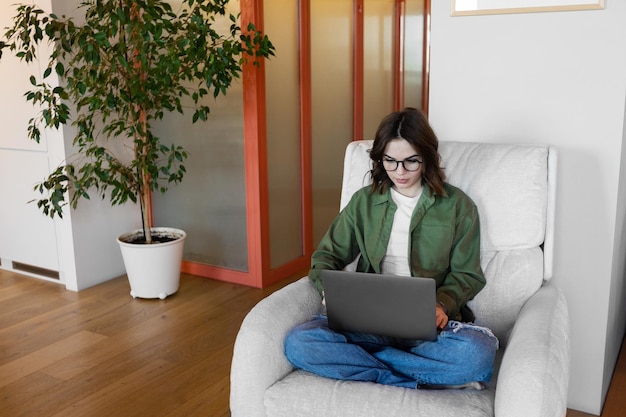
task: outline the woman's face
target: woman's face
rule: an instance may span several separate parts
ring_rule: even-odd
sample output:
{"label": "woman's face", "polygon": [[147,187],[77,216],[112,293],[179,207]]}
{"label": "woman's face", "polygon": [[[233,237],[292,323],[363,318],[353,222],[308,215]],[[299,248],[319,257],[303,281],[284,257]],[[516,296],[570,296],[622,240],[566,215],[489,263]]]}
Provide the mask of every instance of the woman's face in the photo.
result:
{"label": "woman's face", "polygon": [[[424,166],[416,161],[422,161],[422,157],[412,145],[404,139],[398,138],[390,141],[385,148],[383,158],[383,166],[394,167],[394,161],[405,161],[404,164],[395,164],[398,167],[392,171],[387,171],[387,174],[393,183],[395,190],[404,195],[410,197],[416,196],[422,190],[422,167]],[[417,168],[415,171],[408,171],[405,166],[411,169]]]}

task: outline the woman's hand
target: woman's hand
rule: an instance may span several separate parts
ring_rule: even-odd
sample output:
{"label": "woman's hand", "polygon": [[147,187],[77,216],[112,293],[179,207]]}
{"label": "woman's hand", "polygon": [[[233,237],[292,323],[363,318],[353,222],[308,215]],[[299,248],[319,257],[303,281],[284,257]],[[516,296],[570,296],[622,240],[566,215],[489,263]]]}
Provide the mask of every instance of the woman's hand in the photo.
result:
{"label": "woman's hand", "polygon": [[442,329],[446,326],[448,322],[448,318],[447,314],[444,309],[440,304],[436,304],[436,321],[437,327],[438,329]]}

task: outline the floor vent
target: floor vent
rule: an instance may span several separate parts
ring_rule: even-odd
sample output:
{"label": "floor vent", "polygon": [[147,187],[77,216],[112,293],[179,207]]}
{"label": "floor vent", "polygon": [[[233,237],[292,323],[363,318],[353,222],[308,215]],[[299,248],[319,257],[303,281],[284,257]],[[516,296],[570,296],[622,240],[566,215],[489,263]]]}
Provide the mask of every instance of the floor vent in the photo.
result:
{"label": "floor vent", "polygon": [[12,269],[38,275],[48,278],[60,280],[59,272],[27,264],[16,262],[12,262]]}

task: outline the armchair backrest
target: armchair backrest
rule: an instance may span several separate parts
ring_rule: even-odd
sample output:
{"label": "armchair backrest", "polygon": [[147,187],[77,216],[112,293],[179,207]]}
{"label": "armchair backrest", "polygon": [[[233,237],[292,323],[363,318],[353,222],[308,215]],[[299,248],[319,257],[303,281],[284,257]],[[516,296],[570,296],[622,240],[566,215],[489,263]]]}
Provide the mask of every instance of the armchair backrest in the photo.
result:
{"label": "armchair backrest", "polygon": [[[477,314],[477,324],[486,325],[503,338],[512,325],[523,303],[547,280],[552,277],[556,183],[556,154],[554,148],[542,145],[525,145],[455,142],[441,141],[439,149],[447,182],[460,188],[470,196],[477,205],[481,223],[481,261],[488,285],[470,304]],[[346,149],[341,199],[341,209],[345,206],[355,191],[372,182],[368,173],[372,166],[368,153],[372,145],[372,140],[351,142]]]}

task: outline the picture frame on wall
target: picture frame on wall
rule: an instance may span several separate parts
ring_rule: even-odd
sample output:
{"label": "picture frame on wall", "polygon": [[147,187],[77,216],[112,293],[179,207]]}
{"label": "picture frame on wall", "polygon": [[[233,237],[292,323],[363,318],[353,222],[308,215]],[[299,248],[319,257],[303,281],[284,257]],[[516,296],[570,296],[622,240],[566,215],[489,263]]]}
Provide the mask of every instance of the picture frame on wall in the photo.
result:
{"label": "picture frame on wall", "polygon": [[545,12],[567,11],[584,10],[595,10],[604,9],[605,0],[451,0],[451,16],[458,16],[484,15],[493,14],[522,13]]}

